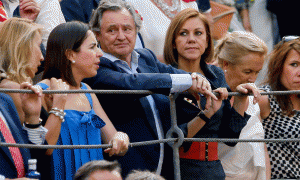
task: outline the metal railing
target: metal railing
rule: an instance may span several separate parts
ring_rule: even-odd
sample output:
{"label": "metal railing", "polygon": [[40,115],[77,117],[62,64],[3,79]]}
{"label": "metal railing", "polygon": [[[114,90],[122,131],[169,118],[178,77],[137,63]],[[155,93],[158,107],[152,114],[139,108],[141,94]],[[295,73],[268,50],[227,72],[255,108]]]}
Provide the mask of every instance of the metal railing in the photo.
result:
{"label": "metal railing", "polygon": [[[142,146],[163,143],[167,143],[172,147],[173,151],[174,176],[175,180],[181,180],[180,172],[179,149],[183,142],[233,142],[242,142],[240,143],[256,142],[267,143],[272,142],[276,143],[291,142],[300,142],[300,139],[237,139],[203,138],[184,138],[182,130],[178,127],[177,123],[176,110],[176,106],[175,101],[179,94],[183,93],[176,94],[170,94],[169,97],[170,100],[171,126],[166,135],[166,139],[147,141],[130,143],[129,146],[130,148],[138,146]],[[108,144],[96,145],[43,145],[21,144],[16,144],[4,143],[0,142],[0,146],[11,147],[27,148],[44,149],[85,149],[104,148],[108,148],[112,146]],[[131,94],[150,95],[155,93],[147,90],[69,90],[65,91],[53,90],[43,90],[43,94],[68,93],[84,93],[107,94]],[[300,89],[295,91],[278,91],[262,92],[261,95],[279,95],[300,94]],[[0,92],[7,93],[33,93],[32,90],[6,89],[0,89]],[[237,92],[229,92],[229,96],[244,96],[246,94],[241,94]],[[253,94],[249,94],[245,96],[251,96]],[[176,136],[176,138],[173,137]]]}

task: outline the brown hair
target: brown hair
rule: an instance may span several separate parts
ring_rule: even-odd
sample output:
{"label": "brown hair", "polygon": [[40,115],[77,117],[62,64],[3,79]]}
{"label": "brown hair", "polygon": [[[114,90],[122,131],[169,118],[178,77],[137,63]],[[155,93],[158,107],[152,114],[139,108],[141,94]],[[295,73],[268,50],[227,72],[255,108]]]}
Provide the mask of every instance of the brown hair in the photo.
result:
{"label": "brown hair", "polygon": [[72,21],[65,23],[61,24],[54,28],[51,32],[48,39],[46,55],[45,60],[45,71],[44,69],[43,79],[49,79],[53,77],[57,78],[57,79],[61,78],[68,83],[73,86],[77,86],[77,83],[75,81],[71,66],[71,61],[67,59],[66,52],[68,50],[72,50],[76,52],[80,52],[80,47],[83,42],[87,37],[87,33],[89,29],[88,25],[78,21]]}
{"label": "brown hair", "polygon": [[[281,41],[276,45],[274,49],[271,53],[269,59],[269,61],[268,70],[266,83],[270,85],[271,89],[274,91],[282,91],[287,90],[287,88],[281,84],[281,76],[283,71],[283,67],[286,60],[286,58],[288,54],[292,49],[300,53],[300,38],[293,40],[286,42]],[[285,96],[275,95],[276,99],[279,104],[280,108],[282,109],[284,113],[290,116],[294,115],[293,106],[292,104],[289,96]]]}
{"label": "brown hair", "polygon": [[209,23],[206,17],[196,10],[191,8],[189,8],[181,11],[177,14],[171,22],[169,26],[167,31],[166,36],[163,55],[165,60],[167,64],[177,64],[178,62],[178,52],[177,50],[173,48],[175,44],[175,39],[180,29],[187,20],[191,18],[197,17],[202,21],[203,21],[206,31],[207,39],[207,43],[208,45],[205,51],[201,57],[201,60],[203,60],[208,63],[212,60],[213,55],[214,51],[212,38],[211,36],[211,32]]}
{"label": "brown hair", "polygon": [[31,80],[26,71],[29,66],[29,62],[32,57],[32,53],[31,53],[33,46],[33,41],[35,36],[39,33],[41,34],[42,26],[34,23],[30,20],[21,18],[10,18],[4,22],[0,26],[0,57],[0,66],[7,75],[9,79],[15,82],[20,83]]}

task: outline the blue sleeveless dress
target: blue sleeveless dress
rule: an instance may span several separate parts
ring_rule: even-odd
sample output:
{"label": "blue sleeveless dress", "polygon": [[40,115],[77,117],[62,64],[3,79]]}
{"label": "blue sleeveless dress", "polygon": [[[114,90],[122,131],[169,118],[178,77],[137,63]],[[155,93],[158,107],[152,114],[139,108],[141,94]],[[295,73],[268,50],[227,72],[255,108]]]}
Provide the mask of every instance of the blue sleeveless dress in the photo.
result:
{"label": "blue sleeveless dress", "polygon": [[[85,93],[86,97],[87,97],[91,107],[91,110],[88,112],[73,110],[63,110],[66,114],[65,118],[65,122],[62,123],[60,135],[57,142],[57,145],[101,145],[101,131],[100,129],[106,125],[104,121],[97,115],[93,109],[92,97],[89,93]],[[52,157],[51,167],[51,173],[52,179],[59,180],[72,180],[75,173],[83,164],[92,160],[102,160],[103,158],[102,149],[54,149]],[[43,83],[36,84],[42,87],[42,89],[47,89],[49,86]],[[83,83],[81,83],[81,89],[87,89],[86,85]]]}

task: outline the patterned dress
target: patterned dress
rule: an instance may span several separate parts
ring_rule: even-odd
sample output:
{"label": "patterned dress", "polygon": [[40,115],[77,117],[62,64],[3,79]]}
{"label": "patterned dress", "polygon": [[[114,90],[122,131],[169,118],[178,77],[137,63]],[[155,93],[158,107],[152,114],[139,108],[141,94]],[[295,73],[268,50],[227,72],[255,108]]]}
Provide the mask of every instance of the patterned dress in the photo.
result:
{"label": "patterned dress", "polygon": [[[283,143],[267,143],[266,142],[270,158],[271,166],[271,178],[274,179],[284,178],[289,179],[300,179],[300,156],[299,152],[300,144],[299,142],[285,142]],[[267,118],[263,120],[263,124],[265,131],[265,139],[299,139],[300,125],[300,111],[296,111],[296,112],[291,118],[283,114],[281,109],[275,97],[269,94],[270,106],[271,110],[270,114]],[[263,90],[267,92],[271,91],[270,86],[264,86]]]}

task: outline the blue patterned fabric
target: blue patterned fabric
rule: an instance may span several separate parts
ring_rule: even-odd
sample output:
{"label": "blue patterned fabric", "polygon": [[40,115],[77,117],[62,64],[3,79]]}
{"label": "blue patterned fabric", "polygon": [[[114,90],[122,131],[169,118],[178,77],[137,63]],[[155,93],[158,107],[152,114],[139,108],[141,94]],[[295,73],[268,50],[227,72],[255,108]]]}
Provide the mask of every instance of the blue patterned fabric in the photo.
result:
{"label": "blue patterned fabric", "polygon": [[[91,107],[91,110],[88,112],[73,110],[65,110],[66,115],[65,118],[65,122],[62,123],[60,135],[56,145],[97,145],[101,144],[101,128],[105,126],[105,122],[98,116],[96,114],[93,108],[91,95],[87,93],[86,96],[87,97]],[[59,180],[72,180],[75,173],[77,169],[87,162],[94,160],[99,160],[103,159],[102,149],[56,149],[53,151],[52,166],[52,179]],[[48,88],[47,84],[39,83],[38,85],[44,89]],[[81,83],[81,89],[87,89],[86,85],[83,83]]]}

